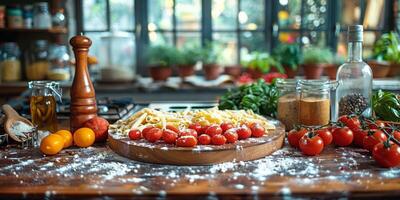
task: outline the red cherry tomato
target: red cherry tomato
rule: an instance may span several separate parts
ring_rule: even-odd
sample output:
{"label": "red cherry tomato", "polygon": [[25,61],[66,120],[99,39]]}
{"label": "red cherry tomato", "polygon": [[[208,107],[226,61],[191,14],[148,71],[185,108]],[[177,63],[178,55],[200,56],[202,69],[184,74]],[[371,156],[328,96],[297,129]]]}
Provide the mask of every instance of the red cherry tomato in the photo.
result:
{"label": "red cherry tomato", "polygon": [[353,141],[354,135],[353,137],[353,133],[348,127],[345,127],[341,128],[336,128],[333,132],[332,134],[333,138],[333,143],[338,146],[346,146],[350,145]]}
{"label": "red cherry tomato", "polygon": [[249,128],[245,125],[240,126],[242,127],[237,128],[236,133],[238,134],[238,138],[239,140],[243,140],[248,138],[251,137],[251,132],[250,128]]}
{"label": "red cherry tomato", "polygon": [[347,115],[343,115],[339,117],[338,120],[338,121],[344,123],[342,124],[346,124],[347,120],[348,120],[348,116]]}
{"label": "red cherry tomato", "polygon": [[147,133],[145,137],[146,141],[147,139],[148,141],[153,143],[159,140],[159,138],[160,140],[163,134],[163,131],[161,129],[157,128],[154,127],[147,131]]}
{"label": "red cherry tomato", "polygon": [[324,144],[324,146],[326,146],[332,143],[333,137],[331,132],[326,128],[322,129],[320,129],[316,131],[315,130],[316,135],[317,135],[323,140]]}
{"label": "red cherry tomato", "polygon": [[299,147],[299,141],[307,132],[307,130],[303,128],[299,129],[291,129],[293,130],[289,131],[288,136],[288,141],[291,146],[297,148]]}
{"label": "red cherry tomato", "polygon": [[373,148],[372,155],[375,160],[378,164],[379,166],[388,168],[391,167],[395,167],[400,165],[400,148],[397,144],[385,143],[384,144],[383,142],[378,144]]}
{"label": "red cherry tomato", "polygon": [[146,140],[147,137],[146,136],[150,129],[151,131],[151,129],[155,127],[153,126],[149,126],[145,127],[142,131],[142,135]]}
{"label": "red cherry tomato", "polygon": [[265,128],[259,124],[257,123],[253,123],[250,127],[252,135],[251,133],[252,138],[253,137],[262,137],[265,133]]}
{"label": "red cherry tomato", "polygon": [[181,131],[180,136],[186,136],[191,135],[197,138],[198,134],[197,134],[196,130],[192,129],[188,129]]}
{"label": "red cherry tomato", "polygon": [[322,152],[324,145],[322,138],[320,136],[316,135],[310,137],[309,134],[306,134],[300,139],[299,144],[300,149],[304,155],[313,156],[318,154]]}
{"label": "red cherry tomato", "polygon": [[222,130],[223,134],[224,133],[228,130],[232,128],[233,128],[233,124],[231,123],[222,123],[220,126]]}
{"label": "red cherry tomato", "polygon": [[193,123],[195,124],[190,124],[188,128],[190,129],[197,130],[195,131],[199,134],[203,134],[202,130],[202,126],[198,123]]}
{"label": "red cherry tomato", "polygon": [[360,127],[361,129],[361,124],[359,119],[357,118],[359,117],[354,116],[352,117],[348,117],[348,119],[345,124],[345,125],[353,131],[358,130]]}
{"label": "red cherry tomato", "polygon": [[210,136],[206,134],[203,134],[199,136],[198,139],[198,143],[202,145],[207,145],[211,143],[211,138]]}
{"label": "red cherry tomato", "polygon": [[238,139],[238,134],[237,134],[235,129],[233,128],[232,128],[228,130],[222,135],[226,138],[227,141],[225,142],[230,143],[235,143]]}
{"label": "red cherry tomato", "polygon": [[374,129],[376,130],[372,130],[368,131],[368,134],[365,138],[364,136],[363,144],[363,148],[368,150],[368,151],[372,152],[374,146],[387,140],[387,138],[385,134],[382,131],[378,130]]}
{"label": "red cherry tomato", "polygon": [[378,120],[374,122],[369,122],[368,125],[369,129],[380,129],[385,127],[385,123],[379,120]]}
{"label": "red cherry tomato", "polygon": [[398,131],[396,130],[392,132],[393,137],[398,141],[400,141],[400,131]]}
{"label": "red cherry tomato", "polygon": [[361,129],[357,129],[359,130],[353,131],[354,138],[353,142],[356,146],[361,147],[363,147],[363,142],[364,138],[368,135],[367,131]]}
{"label": "red cherry tomato", "polygon": [[163,131],[162,139],[163,139],[165,143],[170,144],[175,144],[176,141],[178,137],[178,134],[175,132],[169,129],[167,129]]}
{"label": "red cherry tomato", "polygon": [[133,140],[137,140],[141,138],[141,134],[142,134],[140,130],[136,129],[133,129],[129,131],[129,135],[128,133],[130,139]]}
{"label": "red cherry tomato", "polygon": [[176,127],[172,125],[166,125],[166,129],[168,129],[174,131],[175,133],[179,133],[179,129]]}
{"label": "red cherry tomato", "polygon": [[190,136],[183,136],[179,137],[176,141],[176,145],[179,147],[192,147],[196,146],[197,142],[197,140],[194,136],[188,135]]}
{"label": "red cherry tomato", "polygon": [[214,145],[221,145],[225,144],[227,140],[224,136],[220,134],[217,134],[211,137],[211,143]]}
{"label": "red cherry tomato", "polygon": [[212,125],[210,126],[206,129],[205,134],[210,135],[208,136],[213,137],[214,135],[218,135],[222,134],[222,130],[220,126],[216,125]]}

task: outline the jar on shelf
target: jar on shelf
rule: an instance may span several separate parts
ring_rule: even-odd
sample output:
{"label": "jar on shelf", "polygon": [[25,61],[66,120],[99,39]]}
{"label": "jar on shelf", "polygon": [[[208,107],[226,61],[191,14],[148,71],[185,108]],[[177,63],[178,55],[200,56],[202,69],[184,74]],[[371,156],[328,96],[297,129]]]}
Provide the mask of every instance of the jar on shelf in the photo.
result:
{"label": "jar on shelf", "polygon": [[7,9],[7,24],[8,28],[22,28],[23,26],[23,16],[21,8],[18,6],[8,6]]}
{"label": "jar on shelf", "polygon": [[52,25],[53,27],[62,28],[66,27],[66,18],[64,13],[64,9],[63,8],[59,8],[61,9],[58,9],[56,13],[52,16]]}
{"label": "jar on shelf", "polygon": [[63,81],[70,80],[71,75],[70,58],[69,54],[68,53],[67,47],[63,45],[53,45],[49,50],[49,54],[50,68],[47,77],[50,80]]}
{"label": "jar on shelf", "polygon": [[300,124],[307,126],[319,126],[326,125],[330,122],[331,116],[331,112],[334,108],[334,92],[337,86],[338,85],[336,81],[312,80],[299,80],[299,90],[300,92],[298,118]]}
{"label": "jar on shelf", "polygon": [[1,5],[0,6],[0,28],[5,28],[5,13],[6,11],[5,6]]}
{"label": "jar on shelf", "polygon": [[42,29],[46,29],[51,28],[51,15],[50,15],[47,2],[38,2],[40,3],[36,3],[35,2],[34,7],[33,24],[34,28]]}
{"label": "jar on shelf", "polygon": [[26,71],[27,79],[30,80],[42,80],[46,78],[50,65],[48,58],[48,45],[46,40],[38,40],[36,41],[35,41],[32,48],[30,52],[28,64],[26,67]]}
{"label": "jar on shelf", "polygon": [[13,42],[9,42],[2,44],[0,47],[0,61],[1,77],[2,81],[6,82],[19,81],[21,80],[21,63],[19,58],[20,56],[20,50],[17,44]]}
{"label": "jar on shelf", "polygon": [[277,109],[277,117],[285,126],[286,130],[290,130],[294,128],[294,126],[298,124],[298,114],[299,94],[297,89],[298,85],[298,81],[294,79],[278,79],[276,83],[277,89],[278,87],[279,95]]}
{"label": "jar on shelf", "polygon": [[25,5],[23,8],[23,19],[24,27],[29,29],[33,27],[33,6],[31,5]]}

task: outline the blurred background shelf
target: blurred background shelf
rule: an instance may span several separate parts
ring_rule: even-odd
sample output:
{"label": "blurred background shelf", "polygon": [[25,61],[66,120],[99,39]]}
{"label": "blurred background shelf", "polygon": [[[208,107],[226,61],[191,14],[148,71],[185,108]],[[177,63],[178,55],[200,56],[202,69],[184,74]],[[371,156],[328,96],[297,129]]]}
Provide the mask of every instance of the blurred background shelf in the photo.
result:
{"label": "blurred background shelf", "polygon": [[37,33],[46,34],[67,34],[68,32],[67,28],[60,28],[42,29],[36,29],[18,28],[0,28],[0,34],[14,33],[17,34],[33,34]]}

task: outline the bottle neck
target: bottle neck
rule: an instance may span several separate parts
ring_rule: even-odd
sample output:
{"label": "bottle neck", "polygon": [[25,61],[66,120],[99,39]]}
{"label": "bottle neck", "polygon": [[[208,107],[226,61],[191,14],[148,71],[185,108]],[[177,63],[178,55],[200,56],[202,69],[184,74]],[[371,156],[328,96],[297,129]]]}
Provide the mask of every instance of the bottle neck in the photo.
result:
{"label": "bottle neck", "polygon": [[361,62],[362,60],[362,42],[349,42],[348,45],[348,62]]}

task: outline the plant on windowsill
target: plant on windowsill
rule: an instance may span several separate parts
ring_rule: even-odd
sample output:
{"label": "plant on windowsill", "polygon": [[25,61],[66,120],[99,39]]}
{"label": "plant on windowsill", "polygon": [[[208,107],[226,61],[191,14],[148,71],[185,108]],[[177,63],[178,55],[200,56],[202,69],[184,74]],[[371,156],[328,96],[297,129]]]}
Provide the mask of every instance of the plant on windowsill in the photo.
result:
{"label": "plant on windowsill", "polygon": [[335,80],[336,78],[337,71],[340,65],[342,65],[345,61],[345,59],[343,55],[336,54],[333,59],[333,63],[332,64],[325,67],[324,70],[325,75],[327,75],[331,80]]}
{"label": "plant on windowsill", "polygon": [[373,47],[373,59],[368,60],[367,62],[370,66],[372,70],[374,78],[382,78],[388,76],[396,76],[400,74],[400,57],[399,42],[397,34],[393,32],[391,32],[382,35],[375,43]]}
{"label": "plant on windowsill", "polygon": [[204,74],[205,72],[205,79],[208,80],[213,80],[217,79],[222,72],[222,70],[220,66],[217,62],[219,56],[214,47],[209,43],[201,50],[201,58]]}
{"label": "plant on windowsill", "polygon": [[298,66],[300,62],[301,57],[301,53],[299,45],[295,44],[280,44],[274,50],[272,55],[276,58],[278,62],[280,62],[284,69],[286,74],[287,74],[288,78],[294,78],[296,75],[298,71]]}
{"label": "plant on windowsill", "polygon": [[165,81],[171,76],[172,72],[172,67],[178,63],[180,58],[179,59],[179,54],[176,48],[170,46],[156,45],[157,46],[152,46],[148,49],[147,53],[147,57],[149,62],[148,68],[149,67],[150,76],[152,77],[154,81]]}
{"label": "plant on windowsill", "polygon": [[201,52],[198,50],[201,48],[194,46],[190,47],[185,47],[182,49],[178,51],[179,55],[177,66],[178,75],[183,79],[184,81],[185,77],[191,76],[195,74],[195,66],[197,62],[201,60]]}
{"label": "plant on windowsill", "polygon": [[304,74],[306,79],[319,79],[321,76],[325,67],[329,67],[333,62],[333,54],[330,49],[326,48],[318,47],[309,47],[304,49],[302,57],[301,66],[302,66],[304,70]]}
{"label": "plant on windowsill", "polygon": [[274,72],[284,73],[284,70],[282,66],[275,58],[271,56],[267,53],[256,52],[252,52],[246,60],[242,62],[242,65],[246,68],[246,72],[249,73],[252,79],[257,79],[262,78],[263,75],[266,74],[271,71]]}

